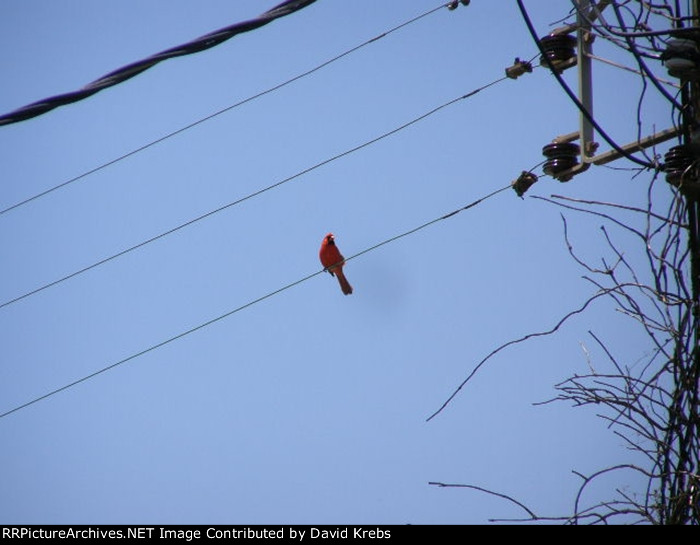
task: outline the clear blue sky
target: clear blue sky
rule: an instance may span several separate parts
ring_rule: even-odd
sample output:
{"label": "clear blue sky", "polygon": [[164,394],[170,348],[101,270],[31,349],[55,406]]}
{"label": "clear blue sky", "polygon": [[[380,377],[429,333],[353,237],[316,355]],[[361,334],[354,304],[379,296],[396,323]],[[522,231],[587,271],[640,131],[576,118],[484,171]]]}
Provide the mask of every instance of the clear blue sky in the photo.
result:
{"label": "clear blue sky", "polygon": [[[326,523],[477,523],[524,514],[510,503],[474,491],[436,488],[429,481],[473,484],[514,496],[543,516],[570,513],[579,481],[571,470],[587,473],[633,458],[593,410],[533,403],[554,397],[557,382],[608,363],[587,332],[592,329],[630,366],[651,351],[644,336],[608,302],[599,302],[553,335],[508,349],[489,362],[436,419],[425,422],[487,353],[508,340],[548,328],[596,292],[565,249],[560,208],[506,191],[456,216],[349,261],[345,271],[356,292],[343,297],[335,280],[323,274],[0,420],[0,523]],[[58,285],[0,309],[0,413],[157,344],[319,270],[318,247],[330,230],[347,257],[498,190],[542,160],[541,150],[553,137],[578,129],[578,113],[550,74],[540,68],[516,81],[506,80],[386,139]],[[454,11],[441,10],[285,88],[240,107],[0,217],[1,301],[10,300],[328,159],[501,77],[515,57],[532,58],[537,52],[514,2],[475,1]],[[165,62],[124,83],[34,119],[0,128],[0,208],[10,206],[311,68],[439,4],[437,0],[318,2],[305,9],[205,52]],[[272,8],[274,1],[172,0],[101,2],[27,0],[0,5],[1,109],[3,113],[45,97],[74,90],[114,69]],[[635,140],[640,77],[603,65],[595,65],[595,116],[620,144]],[[598,167],[565,184],[543,177],[527,195],[565,195],[638,205],[644,202],[650,176]],[[566,212],[572,243],[586,259],[610,258],[596,219]],[[569,12],[568,2],[526,1],[540,36]],[[670,126],[670,108],[649,90],[644,107],[643,134]],[[623,474],[592,489],[585,501],[611,497],[613,486],[643,492],[640,480]],[[596,52],[631,65],[633,61],[599,40]],[[658,191],[660,202],[671,197],[662,181]],[[564,74],[576,89],[576,73]],[[618,233],[621,246],[633,240]]]}

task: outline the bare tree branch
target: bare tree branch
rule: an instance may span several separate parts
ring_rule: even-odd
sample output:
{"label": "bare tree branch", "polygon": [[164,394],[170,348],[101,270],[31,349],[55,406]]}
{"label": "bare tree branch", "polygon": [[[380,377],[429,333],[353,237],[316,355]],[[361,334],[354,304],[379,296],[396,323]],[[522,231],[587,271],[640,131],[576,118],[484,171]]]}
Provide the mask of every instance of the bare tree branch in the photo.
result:
{"label": "bare tree branch", "polygon": [[440,487],[467,488],[472,489],[508,500],[516,505],[528,513],[530,517],[530,520],[539,520],[538,516],[526,506],[517,500],[507,495],[483,488],[475,485],[465,484],[449,484],[438,482],[430,482],[427,484]]}
{"label": "bare tree branch", "polygon": [[496,348],[480,361],[471,372],[442,405],[439,409],[429,416],[425,421],[429,421],[443,411],[446,406],[452,401],[461,390],[471,379],[482,366],[490,359],[501,351],[510,346],[524,342],[532,338],[550,335],[554,333],[572,317],[585,311],[592,302],[606,294],[604,290],[603,292],[596,294],[587,300],[582,306],[575,310],[568,313],[558,321],[556,325],[550,329],[546,331],[528,334],[518,339],[509,341]]}

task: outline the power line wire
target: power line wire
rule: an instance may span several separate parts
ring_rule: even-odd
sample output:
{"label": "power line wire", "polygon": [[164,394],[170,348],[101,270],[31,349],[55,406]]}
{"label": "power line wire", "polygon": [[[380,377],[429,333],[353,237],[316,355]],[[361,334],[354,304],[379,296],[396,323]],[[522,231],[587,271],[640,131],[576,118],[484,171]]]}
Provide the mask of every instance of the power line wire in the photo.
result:
{"label": "power line wire", "polygon": [[321,167],[376,143],[417,123],[456,103],[471,97],[488,88],[509,78],[504,76],[466,94],[446,102],[411,120],[370,140],[315,164],[282,180],[208,212],[137,244],[56,280],[0,304],[1,309],[95,268],[174,233],[182,229],[278,187],[302,176]]}
{"label": "power line wire", "polygon": [[259,28],[279,18],[303,9],[317,0],[287,0],[257,17],[253,19],[228,26],[181,45],[160,52],[145,59],[127,65],[109,73],[76,91],[51,97],[41,100],[0,116],[0,126],[18,122],[38,116],[55,108],[82,100],[106,88],[116,85],[133,77],[167,59],[196,53],[213,47],[239,34]]}
{"label": "power line wire", "polygon": [[[590,53],[586,53],[586,56],[589,58],[616,68],[645,77],[647,75],[640,70],[635,70],[635,69],[609,59],[598,56]],[[680,85],[676,82],[675,82],[661,78],[656,78],[658,82],[667,85],[676,89],[680,89]]]}
{"label": "power line wire", "polygon": [[[34,404],[89,380],[99,375],[171,343],[233,315],[243,310],[283,292],[323,273],[326,269],[321,269],[253,300],[225,313],[138,352],[63,386],[15,407],[1,414],[1,419]],[[447,214],[443,215],[393,237],[387,239],[346,258],[347,262],[390,243],[410,235],[441,221],[453,217],[463,211],[467,210],[492,197],[512,187],[512,183],[493,192]]]}
{"label": "power line wire", "polygon": [[276,91],[312,74],[345,57],[385,37],[446,7],[449,3],[440,5],[399,24],[368,40],[343,52],[328,60],[310,69],[291,78],[197,120],[98,166],[84,172],[57,185],[0,210],[1,215],[45,196],[117,163],[214,118],[225,113]]}

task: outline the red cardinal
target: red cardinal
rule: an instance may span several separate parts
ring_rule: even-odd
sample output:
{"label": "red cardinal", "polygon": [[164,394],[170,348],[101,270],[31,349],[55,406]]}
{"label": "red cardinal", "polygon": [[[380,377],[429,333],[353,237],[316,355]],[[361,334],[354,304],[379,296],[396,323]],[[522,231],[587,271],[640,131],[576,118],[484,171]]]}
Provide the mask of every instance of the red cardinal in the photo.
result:
{"label": "red cardinal", "polygon": [[338,280],[342,291],[346,296],[350,294],[354,291],[345,276],[342,269],[345,263],[344,258],[338,249],[335,243],[334,235],[330,233],[323,238],[319,254],[320,260],[324,268],[332,275],[337,275]]}

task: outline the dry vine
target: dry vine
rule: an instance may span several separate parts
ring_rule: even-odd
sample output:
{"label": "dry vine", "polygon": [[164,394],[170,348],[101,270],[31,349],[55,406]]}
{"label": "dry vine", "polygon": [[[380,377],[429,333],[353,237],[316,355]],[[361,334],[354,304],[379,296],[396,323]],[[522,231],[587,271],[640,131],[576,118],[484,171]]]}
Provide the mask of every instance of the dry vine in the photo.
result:
{"label": "dry vine", "polygon": [[[643,466],[632,464],[613,465],[588,476],[575,472],[582,480],[571,514],[545,517],[509,496],[472,485],[436,483],[430,485],[470,488],[501,497],[523,509],[527,516],[513,521],[557,521],[570,524],[622,522],[661,524],[700,524],[700,387],[699,308],[691,271],[693,248],[689,226],[696,220],[688,209],[698,203],[676,191],[665,214],[653,212],[651,195],[656,175],[649,186],[646,209],[593,201],[581,201],[557,196],[544,200],[557,206],[603,219],[601,232],[612,258],[595,267],[576,254],[569,238],[567,222],[563,215],[564,237],[570,255],[586,272],[584,278],[597,289],[581,308],[567,315],[553,328],[545,332],[532,334],[500,346],[480,362],[449,399],[431,418],[438,414],[491,357],[505,348],[534,336],[553,334],[570,316],[584,311],[590,303],[601,298],[611,298],[619,312],[634,320],[648,337],[653,350],[643,364],[625,364],[612,353],[598,335],[588,332],[606,356],[610,368],[606,373],[592,369],[587,375],[576,375],[556,385],[557,396],[543,403],[568,402],[576,406],[596,405],[598,414],[633,453],[641,453],[646,462]],[[592,482],[602,475],[630,470],[643,476],[647,483],[645,492],[634,496],[616,488],[611,500],[583,506],[583,493]],[[643,268],[616,245],[610,227],[633,233],[643,248]],[[600,209],[612,209],[617,212],[633,212],[640,221],[622,220]]]}

